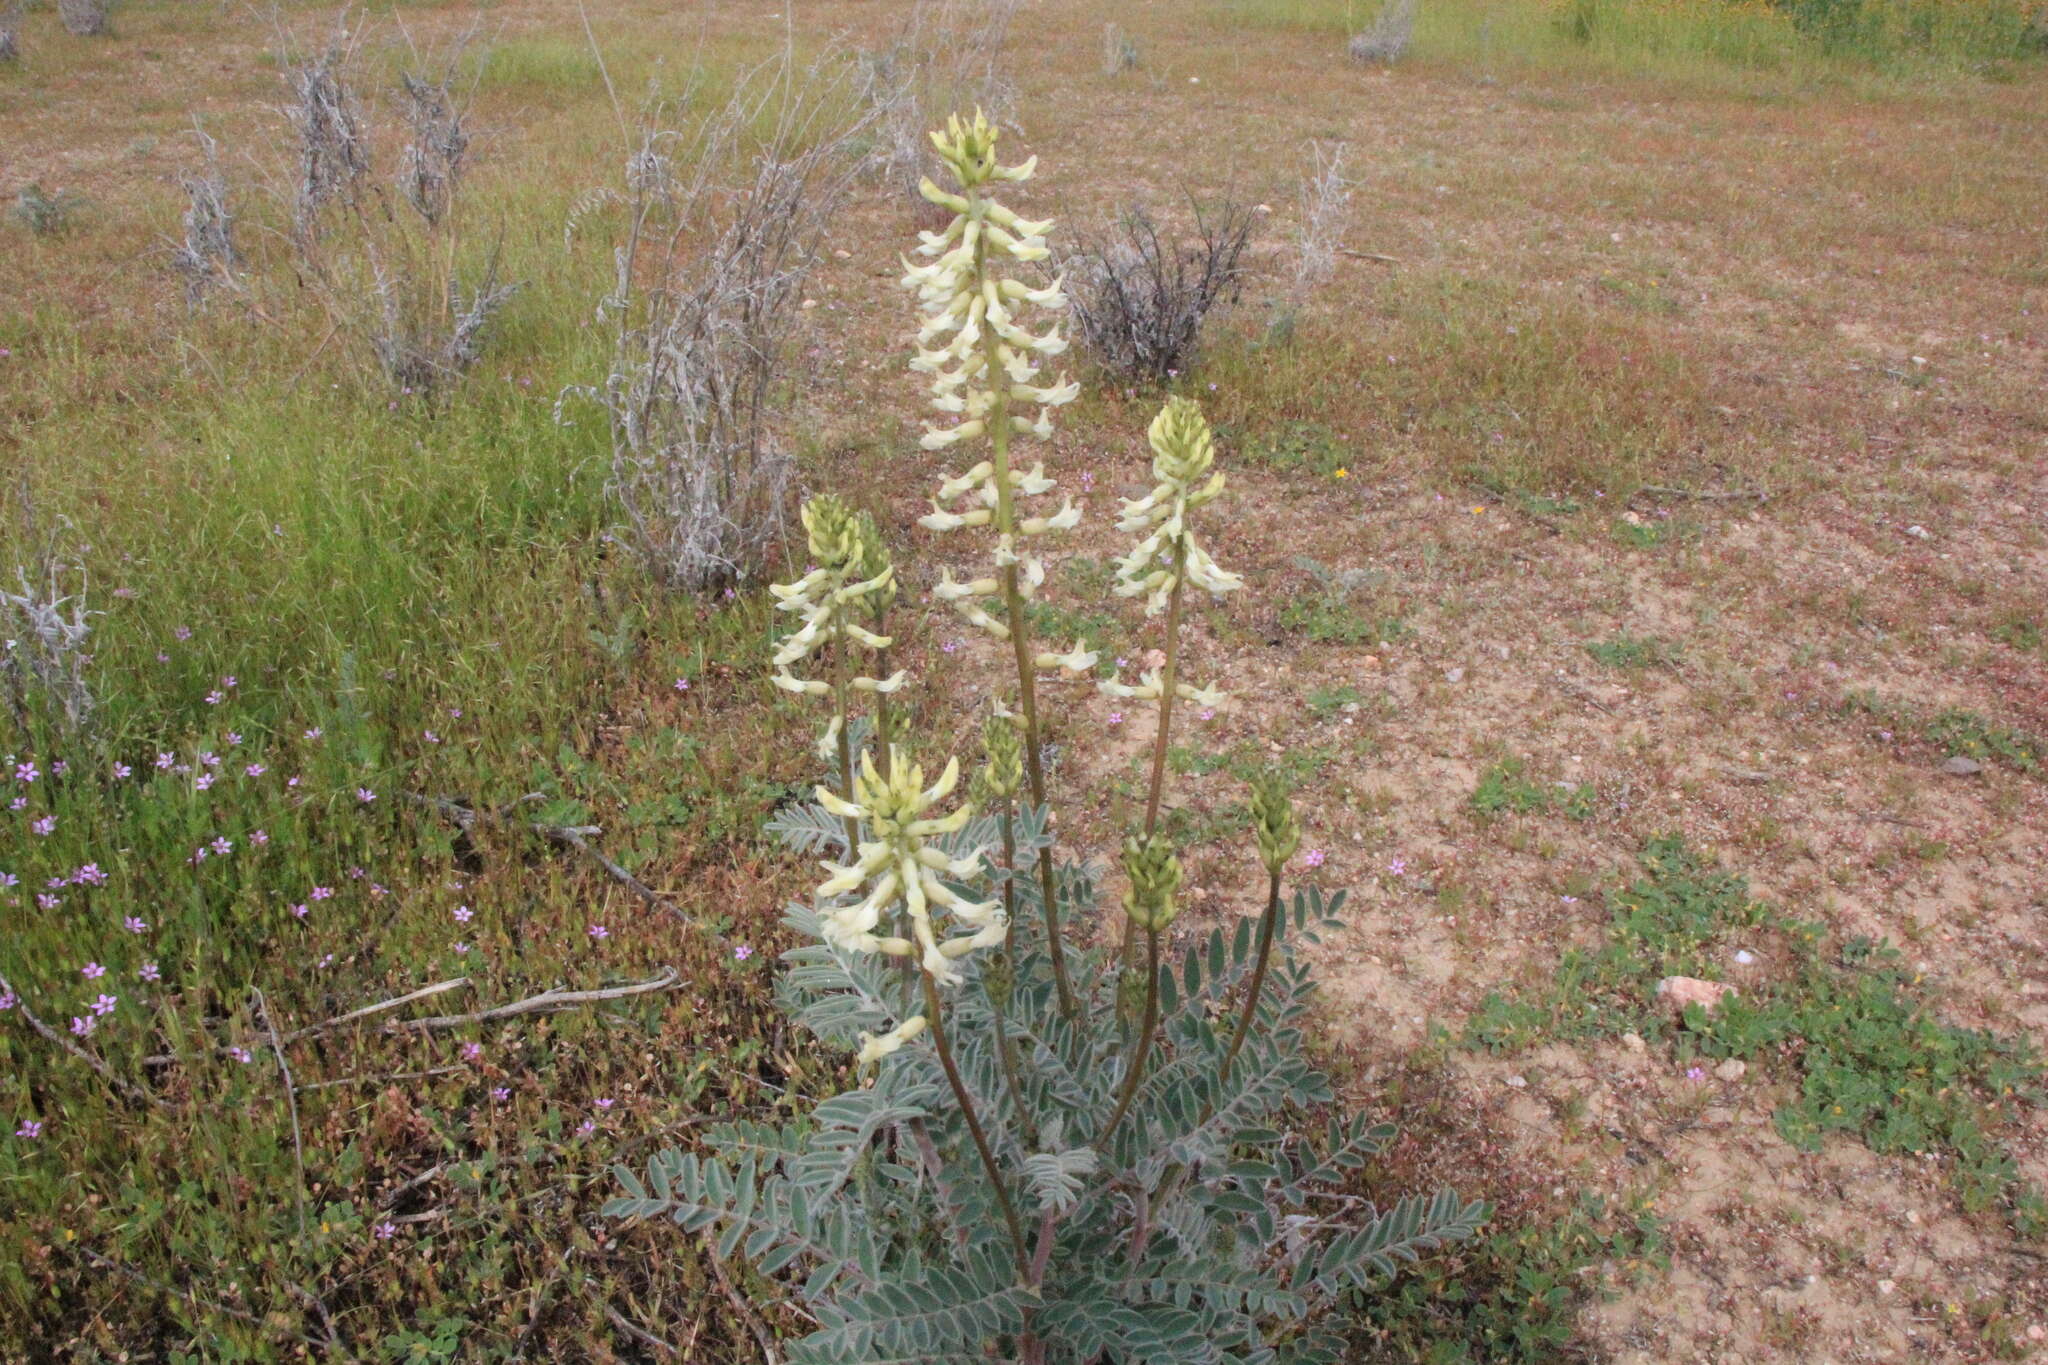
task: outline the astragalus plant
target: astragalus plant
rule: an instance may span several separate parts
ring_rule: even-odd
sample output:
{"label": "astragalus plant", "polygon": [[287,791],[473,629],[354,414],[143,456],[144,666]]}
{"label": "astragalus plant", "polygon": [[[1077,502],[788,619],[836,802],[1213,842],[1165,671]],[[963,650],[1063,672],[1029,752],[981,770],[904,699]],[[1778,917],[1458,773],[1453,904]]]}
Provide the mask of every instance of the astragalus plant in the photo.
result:
{"label": "astragalus plant", "polygon": [[[827,1045],[855,1049],[858,1084],[783,1125],[733,1121],[707,1132],[708,1152],[662,1151],[639,1172],[620,1167],[613,1216],[670,1220],[783,1282],[814,1330],[788,1347],[791,1362],[1337,1361],[1343,1349],[1340,1300],[1384,1282],[1399,1262],[1475,1229],[1486,1211],[1447,1192],[1376,1206],[1339,1187],[1393,1132],[1359,1117],[1318,1118],[1335,1095],[1303,1053],[1313,983],[1298,950],[1339,914],[1344,897],[1284,883],[1300,835],[1291,799],[1276,779],[1256,783],[1250,806],[1268,893],[1262,917],[1213,931],[1168,963],[1183,871],[1152,803],[1123,849],[1120,899],[1109,899],[1097,866],[1056,852],[1040,754],[1047,673],[1088,671],[1093,655],[1039,649],[1026,607],[1047,581],[1038,545],[1079,515],[1026,507],[1053,489],[1040,467],[1016,468],[1017,445],[1044,437],[1075,386],[1042,370],[1060,351],[1061,286],[1021,279],[1053,225],[1019,218],[994,193],[1033,172],[996,161],[996,131],[978,117],[933,136],[956,185],[923,192],[955,215],[906,272],[925,317],[914,359],[941,417],[922,442],[971,463],[943,485],[926,526],[987,536],[988,571],[940,581],[939,597],[1013,649],[1015,703],[987,715],[977,772],[964,784],[959,757],[923,765],[890,698],[908,679],[887,669],[896,578],[879,527],[823,495],[805,509],[811,570],[775,594],[799,622],[775,653],[777,684],[830,706],[820,751],[831,769],[813,804],[787,811],[774,826],[792,847],[824,855],[825,880],[786,919],[808,942],[786,955],[781,1005]],[[1159,705],[1162,753],[1175,699],[1214,697],[1179,680],[1178,632],[1189,587],[1214,594],[1242,586],[1197,543],[1190,514],[1223,493],[1211,431],[1195,404],[1174,399],[1151,428],[1156,489],[1127,505],[1120,525],[1137,539],[1119,566],[1120,590],[1168,617],[1166,664],[1111,690]],[[1116,903],[1147,945],[1143,968],[1125,968],[1102,908]]]}

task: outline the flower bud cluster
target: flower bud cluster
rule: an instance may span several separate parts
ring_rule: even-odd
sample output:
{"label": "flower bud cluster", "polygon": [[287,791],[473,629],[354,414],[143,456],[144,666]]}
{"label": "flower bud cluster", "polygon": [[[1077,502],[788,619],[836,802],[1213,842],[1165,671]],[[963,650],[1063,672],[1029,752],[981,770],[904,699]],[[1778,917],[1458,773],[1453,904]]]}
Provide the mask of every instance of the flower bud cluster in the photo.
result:
{"label": "flower bud cluster", "polygon": [[[999,945],[1006,940],[1007,924],[1000,903],[970,901],[949,888],[940,877],[963,880],[983,874],[979,850],[957,860],[927,842],[935,836],[958,832],[972,816],[972,804],[963,804],[950,815],[934,818],[927,813],[954,790],[959,778],[959,760],[951,759],[935,784],[925,788],[923,769],[892,750],[888,777],[879,774],[870,755],[864,754],[848,800],[820,785],[817,799],[834,815],[860,822],[871,837],[858,843],[852,863],[824,863],[831,877],[816,889],[821,902],[841,902],[819,912],[825,939],[844,950],[916,957],[938,985],[956,984],[963,979],[954,962],[975,949]],[[970,932],[941,941],[933,922],[934,906]],[[883,935],[877,931],[900,910],[908,917],[911,939]]]}
{"label": "flower bud cluster", "polygon": [[1013,799],[1023,784],[1022,743],[1014,717],[999,713],[989,716],[983,728],[984,765],[977,774],[972,785],[973,801],[979,807],[988,808]]}
{"label": "flower bud cluster", "polygon": [[[833,643],[876,651],[888,648],[893,639],[866,629],[856,617],[877,615],[893,601],[896,591],[894,568],[874,520],[865,513],[855,514],[833,495],[820,495],[807,501],[800,512],[814,566],[796,583],[770,585],[779,610],[797,613],[802,624],[781,640],[773,656],[775,686],[798,695],[827,696],[835,690],[830,682],[795,675],[790,668]],[[854,675],[849,682],[855,690],[888,694],[900,689],[908,677],[904,669],[885,679]],[[846,717],[835,714],[819,744],[821,754],[830,750]]]}
{"label": "flower bud cluster", "polygon": [[1165,930],[1179,913],[1176,896],[1183,878],[1182,868],[1171,843],[1162,835],[1156,833],[1147,837],[1130,836],[1124,841],[1122,862],[1129,884],[1123,903],[1126,914],[1138,927],[1154,933]]}
{"label": "flower bud cluster", "polygon": [[1300,845],[1300,828],[1284,779],[1277,773],[1267,772],[1252,782],[1251,816],[1262,861],[1271,876],[1277,877]]}

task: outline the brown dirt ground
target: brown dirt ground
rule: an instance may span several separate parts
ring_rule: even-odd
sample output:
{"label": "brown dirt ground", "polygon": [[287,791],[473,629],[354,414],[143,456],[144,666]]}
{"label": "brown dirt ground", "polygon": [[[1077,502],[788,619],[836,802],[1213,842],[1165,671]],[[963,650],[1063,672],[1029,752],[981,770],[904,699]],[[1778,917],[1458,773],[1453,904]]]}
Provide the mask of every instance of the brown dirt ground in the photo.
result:
{"label": "brown dirt ground", "polygon": [[[1043,0],[1014,44],[1019,144],[1045,161],[1020,201],[1086,217],[1121,199],[1236,184],[1274,204],[1258,297],[1272,293],[1309,139],[1343,144],[1358,185],[1347,242],[1396,262],[1347,258],[1308,311],[1319,356],[1218,361],[1258,396],[1215,398],[1238,429],[1309,417],[1341,435],[1350,477],[1275,472],[1226,452],[1235,492],[1210,523],[1215,554],[1251,584],[1192,630],[1193,669],[1236,695],[1188,744],[1331,750],[1304,800],[1324,885],[1354,888],[1347,927],[1321,949],[1330,1033],[1371,1078],[1407,1067],[1433,1025],[1455,1032],[1487,990],[1524,980],[1597,931],[1598,889],[1652,833],[1678,829],[1749,876],[1758,894],[1844,933],[1890,936],[1925,970],[1952,1020],[2048,1038],[2048,783],[1994,766],[1970,779],[1941,774],[1937,750],[1837,711],[1846,692],[1867,687],[1927,710],[1963,704],[2030,733],[2048,733],[2048,663],[1987,633],[2013,611],[2041,620],[2048,595],[2048,305],[2041,205],[2048,202],[2048,101],[2039,82],[1888,101],[1815,91],[1757,98],[1525,68],[1482,73],[1421,61],[1386,74],[1345,67],[1330,37],[1232,28],[1179,5],[1122,6],[1147,66],[1119,81],[1096,69],[1100,5]],[[1767,1068],[1700,1090],[1663,1057],[1611,1044],[1497,1058],[1451,1050],[1430,1062],[1493,1150],[1472,1153],[1468,1186],[1504,1181],[1650,1195],[1673,1232],[1674,1270],[1589,1312],[1588,1349],[1615,1361],[1959,1361],[1989,1358],[1971,1306],[1998,1303],[2027,1342],[2048,1327],[2042,1263],[1997,1222],[1961,1214],[1937,1162],[1885,1159],[1848,1140],[1808,1157],[1777,1138],[1769,1116],[1787,1081]],[[216,29],[203,47],[145,9],[131,20],[151,40],[77,66],[35,103],[1,85],[0,195],[31,179],[78,188],[103,205],[167,202],[177,158],[153,151],[183,128],[194,91],[225,133],[255,136],[275,87],[252,58],[269,35]],[[868,197],[820,269],[807,344],[822,381],[812,406],[828,450],[872,441],[880,412],[899,423],[886,460],[849,458],[926,577],[967,550],[910,524],[941,464],[900,437],[917,415],[899,358],[910,309],[886,264],[907,234],[905,204]],[[1417,299],[1460,279],[1499,287],[1453,321],[1490,332],[1564,319],[1569,365],[1643,437],[1642,483],[1767,491],[1762,503],[1564,486],[1594,509],[1572,518],[1529,513],[1458,476],[1486,420],[1561,476],[1600,469],[1600,454],[1569,450],[1570,409],[1518,431],[1520,392],[1483,384],[1474,358],[1507,341],[1445,334]],[[1093,394],[1061,429],[1046,462],[1067,489],[1096,476],[1073,554],[1113,552],[1113,495],[1140,480],[1145,400]],[[1376,573],[1413,633],[1377,648],[1308,644],[1277,622],[1306,559]],[[1061,786],[1072,794],[1133,774],[1150,722],[1106,723],[1113,703],[1068,687]],[[1511,752],[1537,777],[1594,783],[1598,817],[1475,819],[1466,802],[1481,769]],[[942,660],[935,643],[967,632],[935,617],[920,665],[933,726],[963,737],[996,664],[978,645]],[[699,26],[769,35],[784,21],[766,2],[685,15],[637,4],[604,15],[605,37],[686,45]],[[492,106],[499,131],[543,168],[570,168],[597,111]],[[116,314],[162,304],[142,234],[109,230],[102,277],[68,280]],[[1191,931],[1256,908],[1256,890],[1235,851],[1197,850]],[[1597,666],[1581,646],[1621,630],[1679,642],[1678,665],[1625,675]],[[574,6],[521,2],[488,11],[505,34],[575,35]],[[874,0],[805,6],[806,25],[875,34],[892,20]],[[1097,851],[1112,847],[1124,806],[1080,807],[1064,837]],[[1240,798],[1223,774],[1175,780],[1173,801],[1210,814]],[[2048,1115],[2010,1136],[2025,1172],[2048,1183]],[[1609,532],[1619,513],[1681,532],[1649,550],[1624,548]],[[1365,694],[1359,709],[1315,720],[1304,697],[1342,683]],[[407,10],[416,34],[454,32],[467,10]],[[1669,305],[1642,309],[1615,282],[1652,282]],[[0,297],[19,302],[54,282],[15,277]]]}

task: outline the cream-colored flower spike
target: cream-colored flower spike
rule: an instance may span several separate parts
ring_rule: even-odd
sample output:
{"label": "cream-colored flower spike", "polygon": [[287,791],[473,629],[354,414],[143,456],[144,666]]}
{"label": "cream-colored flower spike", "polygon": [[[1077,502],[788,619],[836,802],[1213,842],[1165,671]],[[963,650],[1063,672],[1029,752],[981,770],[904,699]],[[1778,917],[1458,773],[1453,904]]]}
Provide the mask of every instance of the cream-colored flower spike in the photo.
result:
{"label": "cream-colored flower spike", "polygon": [[[964,980],[953,963],[976,949],[1001,945],[1007,937],[1007,921],[999,901],[972,902],[947,888],[940,876],[962,880],[982,873],[980,851],[956,860],[926,843],[932,836],[957,832],[972,816],[972,804],[963,804],[950,815],[934,818],[927,813],[953,791],[959,779],[959,763],[953,758],[933,786],[925,788],[923,770],[892,749],[889,777],[880,776],[870,755],[864,754],[848,800],[820,785],[817,798],[832,814],[864,823],[873,838],[859,842],[852,863],[823,863],[831,877],[816,889],[823,902],[857,895],[861,898],[819,911],[825,940],[845,950],[918,957],[922,968],[941,986]],[[913,941],[878,933],[899,909],[909,916]],[[969,932],[941,940],[933,924],[934,906]]]}
{"label": "cream-colored flower spike", "polygon": [[[861,521],[836,498],[823,494],[808,501],[800,511],[816,566],[795,583],[770,585],[779,610],[795,613],[802,624],[780,641],[772,659],[777,671],[772,680],[775,686],[798,695],[827,696],[834,690],[828,681],[797,677],[790,668],[836,640],[875,650],[888,649],[893,639],[870,632],[856,618],[858,611],[894,594],[894,569],[880,556],[881,570],[867,579],[859,576],[873,555],[862,534]],[[893,694],[907,681],[907,671],[900,670],[885,680],[860,675],[849,680],[855,690]],[[841,717],[836,716],[819,744],[822,752],[836,744]]]}
{"label": "cream-colored flower spike", "polygon": [[1217,497],[1225,487],[1225,475],[1213,469],[1213,435],[1196,402],[1175,396],[1152,422],[1148,434],[1154,454],[1153,471],[1159,483],[1144,499],[1125,501],[1117,529],[1143,537],[1117,564],[1118,595],[1145,596],[1148,616],[1165,609],[1181,574],[1190,583],[1219,595],[1243,587],[1243,579],[1217,566],[1196,540],[1189,524],[1189,513]]}
{"label": "cream-colored flower spike", "polygon": [[[1040,364],[1068,348],[1055,323],[1034,334],[1021,320],[1025,308],[1065,309],[1061,282],[1036,288],[1001,273],[1002,260],[1031,263],[1048,257],[1045,236],[1053,223],[1023,220],[992,197],[993,184],[1028,180],[1036,161],[1005,168],[996,161],[997,130],[978,112],[970,123],[955,116],[931,139],[957,182],[957,191],[942,189],[927,178],[920,187],[925,197],[956,215],[943,232],[922,234],[918,250],[930,263],[905,262],[904,285],[916,290],[923,319],[911,368],[929,375],[933,410],[956,422],[928,427],[920,443],[931,451],[988,436],[996,455],[942,484],[922,525],[936,532],[994,525],[999,533],[994,558],[998,569],[1017,566],[1020,593],[1028,599],[1046,575],[1042,559],[1024,546],[1028,539],[1077,525],[1081,511],[1067,499],[1051,514],[1030,515],[1017,510],[1018,500],[1049,494],[1055,485],[1039,464],[1027,472],[1009,468],[1006,443],[1012,436],[1050,437],[1052,410],[1074,400],[1080,387],[1063,376],[1047,383]],[[1001,590],[991,577],[958,584],[948,574],[937,593],[972,625],[1003,641],[1010,629],[986,610],[980,601]],[[1077,646],[1067,652],[1034,654],[1035,665],[1082,671],[1094,665],[1094,655]],[[1036,407],[1035,418],[1015,410]]]}

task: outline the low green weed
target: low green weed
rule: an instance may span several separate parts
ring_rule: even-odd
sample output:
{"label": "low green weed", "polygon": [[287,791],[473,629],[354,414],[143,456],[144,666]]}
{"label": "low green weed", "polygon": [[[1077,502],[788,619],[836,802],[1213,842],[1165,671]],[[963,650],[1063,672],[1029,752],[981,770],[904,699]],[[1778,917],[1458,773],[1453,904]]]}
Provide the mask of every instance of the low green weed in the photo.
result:
{"label": "low green weed", "polygon": [[1592,818],[1597,792],[1591,784],[1541,783],[1528,779],[1526,762],[1510,756],[1490,766],[1482,773],[1469,802],[1474,811],[1485,816],[1501,814],[1539,814],[1555,810],[1574,820],[1586,820]]}
{"label": "low green weed", "polygon": [[1606,1266],[1625,1279],[1669,1269],[1669,1246],[1660,1220],[1646,1205],[1587,1193],[1559,1217],[1532,1220],[1487,1233],[1440,1261],[1418,1266],[1378,1293],[1359,1296],[1360,1335],[1371,1348],[1371,1359],[1438,1365],[1540,1365],[1574,1357],[1578,1311],[1590,1296],[1590,1271]]}
{"label": "low green weed", "polygon": [[[1780,914],[1749,897],[1746,884],[1671,836],[1652,841],[1641,856],[1642,875],[1608,895],[1608,936],[1599,948],[1569,951],[1539,989],[1489,995],[1468,1025],[1465,1043],[1495,1051],[1515,1051],[1549,1040],[1612,1036],[1627,1032],[1669,1043],[1680,1057],[1744,1058],[1754,1065],[1786,1064],[1798,1093],[1774,1112],[1774,1123],[1785,1140],[1811,1152],[1831,1133],[1854,1136],[1880,1154],[1943,1152],[1964,1209],[1976,1213],[1996,1206],[2023,1233],[2048,1232],[2048,1206],[1996,1137],[2023,1107],[2042,1103],[2042,1061],[2028,1040],[1945,1024],[1889,946],[1853,939],[1830,950],[1820,925]],[[1724,999],[1712,1013],[1692,1004],[1675,1026],[1654,988],[1665,975],[1719,978],[1739,948],[1787,968]]]}
{"label": "low green weed", "polygon": [[1636,671],[1654,667],[1670,667],[1678,661],[1681,652],[1676,644],[1653,637],[1638,637],[1622,632],[1604,641],[1590,642],[1585,645],[1587,652],[1597,661],[1610,667],[1631,671]]}
{"label": "low green weed", "polygon": [[1413,632],[1399,616],[1389,615],[1374,616],[1358,608],[1346,593],[1332,589],[1292,597],[1280,613],[1280,625],[1300,634],[1312,643],[1374,646],[1394,642]]}

